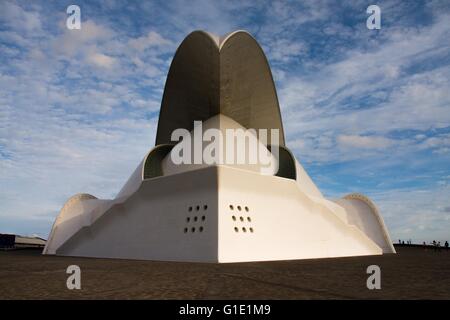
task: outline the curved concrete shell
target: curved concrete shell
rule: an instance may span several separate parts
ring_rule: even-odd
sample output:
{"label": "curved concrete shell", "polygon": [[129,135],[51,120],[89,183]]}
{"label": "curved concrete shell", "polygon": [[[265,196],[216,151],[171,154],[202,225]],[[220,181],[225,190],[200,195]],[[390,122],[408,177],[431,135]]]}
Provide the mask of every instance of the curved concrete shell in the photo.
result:
{"label": "curved concrete shell", "polygon": [[[250,132],[246,132],[245,128],[237,122],[230,118],[222,114],[214,116],[202,123],[202,132],[206,132],[210,129],[218,129],[224,138],[226,134],[225,130],[235,130],[236,135],[233,141],[233,148],[234,154],[242,154],[249,158],[249,149],[245,142],[245,140]],[[251,163],[247,162],[240,164],[227,164],[234,167],[233,168],[261,173],[263,167],[267,167],[267,174],[274,175],[276,174],[277,160],[273,154],[269,151],[267,147],[257,139],[257,135],[252,135],[257,146],[256,147],[257,151],[264,153],[265,157],[270,158],[270,163],[276,164],[272,167],[270,167],[261,163],[255,155],[256,163]],[[161,168],[164,175],[170,175],[203,168],[210,166],[211,165],[204,161],[199,164],[176,164],[171,160],[176,156],[173,154],[178,152],[177,144],[164,158],[161,164]],[[222,154],[225,154],[227,150],[227,142],[225,138],[220,144],[218,152]],[[194,144],[195,144],[193,131],[190,132],[189,143],[191,146],[191,154],[194,154]],[[208,142],[202,144],[201,148],[202,153],[205,153],[210,145]]]}
{"label": "curved concrete shell", "polygon": [[358,193],[354,193],[345,196],[341,199],[335,201],[346,209],[347,217],[349,223],[356,226],[372,239],[378,246],[380,246],[385,253],[395,252],[393,245],[383,219],[374,203],[367,197]]}
{"label": "curved concrete shell", "polygon": [[244,31],[236,31],[221,39],[203,31],[196,31],[188,35],[176,52],[169,71],[163,96],[156,138],[156,145],[171,143],[171,133],[178,128],[192,129],[195,120],[204,121],[220,113],[233,119],[244,127],[258,129],[262,128],[280,130],[280,144],[284,146],[285,140],[278,100],[274,83],[268,62],[260,46],[252,36]]}
{"label": "curved concrete shell", "polygon": [[[352,194],[335,201],[327,200],[285,143],[278,101],[269,66],[261,48],[247,32],[237,31],[220,38],[205,32],[197,31],[190,34],[179,47],[171,65],[164,92],[155,147],[150,150],[114,199],[105,201],[86,194],[73,196],[63,207],[53,226],[44,254],[114,258],[209,262],[228,262],[299,259],[381,254],[395,252],[381,214],[370,199],[360,194]],[[262,171],[266,164],[258,158],[256,162],[233,163],[211,162],[202,158],[200,162],[189,163],[179,162],[175,155],[196,149],[194,135],[205,137],[207,131],[215,128],[219,143],[213,155],[228,153],[227,143],[219,137],[227,130],[239,131],[243,135],[236,135],[237,147],[234,153],[249,154],[254,151],[246,141],[255,140],[259,155],[264,155],[274,166]],[[280,141],[263,142],[262,136],[247,129],[280,129]],[[179,141],[170,141],[174,129],[185,129],[186,135]],[[210,149],[209,140],[202,141],[198,149],[203,156]],[[201,127],[193,123],[198,120],[204,121]],[[189,149],[180,148],[185,142]]]}

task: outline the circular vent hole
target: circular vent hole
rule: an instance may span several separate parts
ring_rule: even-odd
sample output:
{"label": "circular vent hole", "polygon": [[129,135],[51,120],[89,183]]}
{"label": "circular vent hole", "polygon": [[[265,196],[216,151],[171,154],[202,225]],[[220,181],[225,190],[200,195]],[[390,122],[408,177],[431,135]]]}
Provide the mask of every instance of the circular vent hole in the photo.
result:
{"label": "circular vent hole", "polygon": [[236,227],[234,227],[235,232],[238,232],[240,230]]}

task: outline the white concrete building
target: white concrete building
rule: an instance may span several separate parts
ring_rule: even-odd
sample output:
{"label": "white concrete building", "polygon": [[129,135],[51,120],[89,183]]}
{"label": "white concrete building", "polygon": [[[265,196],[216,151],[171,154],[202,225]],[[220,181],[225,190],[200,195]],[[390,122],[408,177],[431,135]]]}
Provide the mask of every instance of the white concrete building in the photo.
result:
{"label": "white concrete building", "polygon": [[[160,114],[155,147],[149,151],[114,200],[101,200],[86,194],[78,194],[69,199],[56,219],[43,254],[114,258],[206,262],[230,262],[299,259],[369,255],[395,252],[383,219],[372,201],[360,194],[352,194],[335,201],[326,200],[286,145],[278,100],[269,65],[260,46],[247,32],[238,31],[221,38],[201,31],[192,32],[182,43],[173,58],[167,79]],[[279,141],[271,141],[268,147],[259,140],[258,145],[276,162],[278,169],[269,174],[261,174],[262,163],[228,164],[175,164],[173,154],[177,146],[170,138],[175,129],[194,130],[194,121],[203,121],[203,131],[214,127],[222,132],[228,129],[276,129],[279,133]],[[278,155],[272,152],[278,146]]]}

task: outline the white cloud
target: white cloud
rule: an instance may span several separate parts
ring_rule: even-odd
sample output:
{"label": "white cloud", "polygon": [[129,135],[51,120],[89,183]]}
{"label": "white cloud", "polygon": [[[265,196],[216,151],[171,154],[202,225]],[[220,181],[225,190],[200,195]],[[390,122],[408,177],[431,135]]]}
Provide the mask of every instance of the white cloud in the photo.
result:
{"label": "white cloud", "polygon": [[35,11],[29,11],[24,9],[20,6],[12,2],[8,1],[2,1],[0,4],[0,22],[4,22],[9,27],[15,30],[27,32],[34,32],[39,33],[42,27],[39,13]]}
{"label": "white cloud", "polygon": [[277,39],[269,43],[269,49],[266,53],[271,59],[271,61],[277,61],[286,63],[304,54],[308,49],[306,46],[306,44],[298,41],[292,41],[292,39]]}
{"label": "white cloud", "polygon": [[340,145],[344,147],[354,148],[373,149],[383,149],[393,145],[393,140],[378,136],[370,136],[348,135],[339,135],[337,140]]}
{"label": "white cloud", "polygon": [[115,59],[106,55],[99,53],[92,53],[87,56],[87,60],[94,65],[101,67],[107,68],[111,68],[114,64],[115,63]]}
{"label": "white cloud", "polygon": [[407,189],[391,190],[384,192],[376,192],[371,195],[382,213],[385,221],[387,223],[393,241],[412,239],[414,243],[429,242],[433,240],[437,240],[442,242],[450,239],[450,213],[444,210],[450,206],[450,185],[445,185],[422,189]]}
{"label": "white cloud", "polygon": [[450,154],[450,134],[440,134],[426,139],[421,142],[418,146],[419,149],[431,149],[433,153],[439,155],[443,155]]}
{"label": "white cloud", "polygon": [[128,43],[130,47],[131,47],[136,50],[141,52],[149,48],[153,47],[172,46],[172,42],[169,40],[162,37],[161,35],[154,31],[150,31],[147,35],[133,39],[130,39]]}
{"label": "white cloud", "polygon": [[64,25],[59,25],[63,33],[54,39],[54,49],[58,52],[60,52],[62,56],[66,56],[67,60],[83,51],[91,45],[109,40],[115,36],[114,32],[108,28],[98,24],[91,20],[87,20],[82,22],[82,28],[78,30],[77,29],[71,30],[67,29]]}
{"label": "white cloud", "polygon": [[[414,68],[434,59],[440,59],[445,51],[450,55],[450,47],[445,40],[450,33],[449,15],[437,16],[433,25],[419,29],[405,28],[394,29],[385,35],[381,43],[376,43],[369,49],[365,47],[350,49],[341,60],[327,64],[316,63],[314,71],[298,75],[288,72],[280,80],[279,96],[285,128],[288,135],[288,141],[301,139],[305,141],[301,148],[293,149],[309,161],[331,162],[349,159],[372,157],[372,153],[362,152],[351,154],[343,154],[339,147],[352,145],[361,149],[391,147],[391,156],[413,152],[425,147],[406,139],[400,141],[384,137],[392,131],[411,130],[423,131],[450,126],[450,70],[446,64],[415,72]],[[312,137],[328,135],[337,142],[333,147],[327,146],[322,150]],[[446,153],[444,146],[436,152]]]}

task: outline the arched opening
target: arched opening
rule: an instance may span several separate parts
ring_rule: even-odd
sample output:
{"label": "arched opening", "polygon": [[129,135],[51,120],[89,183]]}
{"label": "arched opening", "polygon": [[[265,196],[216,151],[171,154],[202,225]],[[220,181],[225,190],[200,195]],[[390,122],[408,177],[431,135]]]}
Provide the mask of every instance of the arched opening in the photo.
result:
{"label": "arched opening", "polygon": [[[287,148],[282,146],[278,146],[279,150],[278,155],[278,163],[279,167],[276,176],[295,180],[296,180],[297,173],[296,175],[296,169],[295,160],[292,154]],[[273,146],[268,146],[269,151],[271,151],[272,147]]]}
{"label": "arched opening", "polygon": [[172,149],[174,145],[166,144],[162,144],[164,145],[159,145],[154,148],[148,155],[145,161],[143,171],[143,179],[149,179],[163,175],[162,166],[162,161]]}

